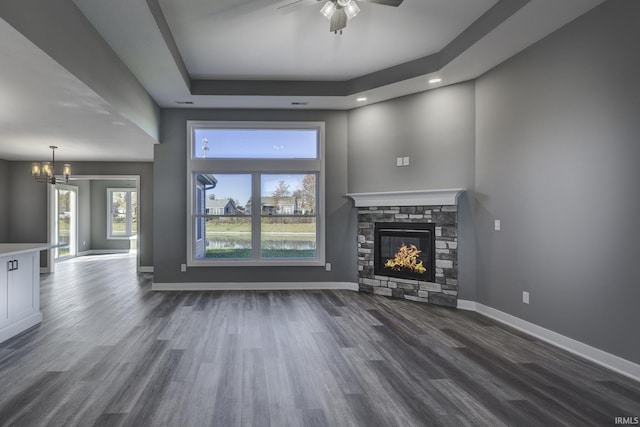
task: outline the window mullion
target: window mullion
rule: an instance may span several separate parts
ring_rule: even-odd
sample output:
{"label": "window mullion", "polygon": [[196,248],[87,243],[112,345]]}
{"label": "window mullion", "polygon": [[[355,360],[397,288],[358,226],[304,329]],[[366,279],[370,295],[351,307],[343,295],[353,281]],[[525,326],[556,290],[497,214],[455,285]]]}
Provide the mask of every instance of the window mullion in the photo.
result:
{"label": "window mullion", "polygon": [[251,223],[252,259],[256,260],[261,258],[261,196],[260,173],[252,173],[252,200]]}

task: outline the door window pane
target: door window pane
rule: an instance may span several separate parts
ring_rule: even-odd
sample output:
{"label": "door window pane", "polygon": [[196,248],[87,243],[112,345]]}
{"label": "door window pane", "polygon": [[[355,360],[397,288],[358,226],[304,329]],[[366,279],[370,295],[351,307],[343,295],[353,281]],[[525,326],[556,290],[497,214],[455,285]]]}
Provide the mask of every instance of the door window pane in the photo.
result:
{"label": "door window pane", "polygon": [[107,237],[113,239],[125,239],[137,235],[138,203],[136,190],[125,188],[118,189],[110,188],[107,189],[108,211],[108,222]]}
{"label": "door window pane", "polygon": [[127,237],[127,216],[128,212],[127,205],[127,191],[111,191],[111,214],[110,218],[111,224],[111,237]]}
{"label": "door window pane", "polygon": [[58,245],[57,249],[56,258],[59,258],[71,255],[71,240],[75,230],[72,230],[72,215],[75,215],[75,204],[71,197],[75,195],[71,190],[56,188],[57,204],[57,238],[56,245]]}

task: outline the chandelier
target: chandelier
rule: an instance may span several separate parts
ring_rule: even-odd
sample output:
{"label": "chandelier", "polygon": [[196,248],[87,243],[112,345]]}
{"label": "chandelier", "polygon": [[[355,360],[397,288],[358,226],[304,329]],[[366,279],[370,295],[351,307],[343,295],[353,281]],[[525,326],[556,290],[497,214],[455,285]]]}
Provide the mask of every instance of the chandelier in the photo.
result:
{"label": "chandelier", "polygon": [[342,29],[346,27],[347,22],[356,16],[360,11],[360,9],[354,0],[328,0],[323,6],[320,11],[326,18],[330,20],[330,30],[336,34],[342,34]]}
{"label": "chandelier", "polygon": [[[55,146],[48,146],[52,151],[52,162],[41,162],[43,163],[36,162],[32,163],[32,175],[36,182],[55,185],[57,183],[57,179],[55,175],[55,150],[59,147]],[[68,163],[64,163],[62,174],[65,183],[68,183],[71,173],[71,165]]]}

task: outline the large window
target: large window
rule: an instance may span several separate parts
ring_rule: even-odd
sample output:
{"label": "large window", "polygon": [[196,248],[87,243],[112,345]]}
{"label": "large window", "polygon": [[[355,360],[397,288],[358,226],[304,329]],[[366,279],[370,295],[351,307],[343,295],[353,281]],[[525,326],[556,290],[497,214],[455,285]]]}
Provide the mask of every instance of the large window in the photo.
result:
{"label": "large window", "polygon": [[323,123],[252,123],[188,122],[189,142],[187,167],[188,181],[188,265],[193,266],[226,265],[324,265],[323,192]]}
{"label": "large window", "polygon": [[107,195],[108,218],[107,223],[107,237],[110,239],[128,239],[133,236],[137,236],[137,193],[135,189],[127,188],[107,188]]}

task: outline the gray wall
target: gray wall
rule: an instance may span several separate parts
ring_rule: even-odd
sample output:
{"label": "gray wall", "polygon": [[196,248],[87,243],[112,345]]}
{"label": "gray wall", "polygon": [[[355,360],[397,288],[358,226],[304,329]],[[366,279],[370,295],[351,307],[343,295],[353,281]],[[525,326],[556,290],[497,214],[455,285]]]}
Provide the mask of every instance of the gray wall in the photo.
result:
{"label": "gray wall", "polygon": [[[245,110],[224,110],[170,109],[161,111],[161,144],[155,147],[154,174],[154,281],[160,283],[185,282],[278,282],[298,281],[323,282],[332,281],[357,282],[355,213],[345,195],[347,191],[347,113],[325,111]],[[189,268],[186,273],[180,273],[180,264],[186,262],[187,241],[186,234],[186,176],[187,120],[325,121],[326,129],[325,165],[326,169],[326,261],[332,263],[332,271],[327,273],[323,267],[243,267]]]}
{"label": "gray wall", "polygon": [[[462,188],[472,193],[474,188],[475,162],[475,90],[472,81],[446,87],[356,109],[349,112],[349,132],[348,155],[349,192],[357,193],[364,192]],[[475,300],[475,248],[471,209],[467,194],[459,200],[459,298]],[[410,156],[410,167],[396,167],[396,157]]]}
{"label": "gray wall", "polygon": [[10,196],[9,189],[9,162],[5,160],[0,160],[0,242],[8,242],[9,237],[8,230]]}
{"label": "gray wall", "polygon": [[135,250],[135,242],[132,242],[128,239],[107,239],[107,188],[136,188],[136,182],[129,180],[122,181],[120,180],[91,180],[91,249],[96,250],[129,250],[132,245]]}
{"label": "gray wall", "polygon": [[40,243],[47,242],[47,186],[36,182],[31,175],[31,162],[25,162],[11,161],[9,165],[10,199],[9,210],[9,242],[16,243]]}
{"label": "gray wall", "polygon": [[[640,342],[636,328],[640,323],[638,272],[640,232],[637,222],[640,205],[640,168],[637,163],[640,158],[640,89],[637,72],[640,68],[640,57],[637,42],[640,38],[640,2],[633,0],[610,0],[478,79],[476,101],[477,108],[476,209],[478,300],[482,303],[640,364]],[[530,306],[521,303],[522,291],[530,291]],[[493,219],[502,219],[502,232],[493,231]]]}
{"label": "gray wall", "polygon": [[[47,201],[46,186],[35,182],[31,176],[31,162],[11,161],[9,165],[10,199],[9,212],[9,242],[38,243],[47,241]],[[119,175],[140,176],[140,192],[139,196],[140,216],[140,228],[139,232],[140,246],[140,266],[151,266],[153,258],[152,232],[153,226],[153,167],[151,162],[71,162],[74,176]]]}

